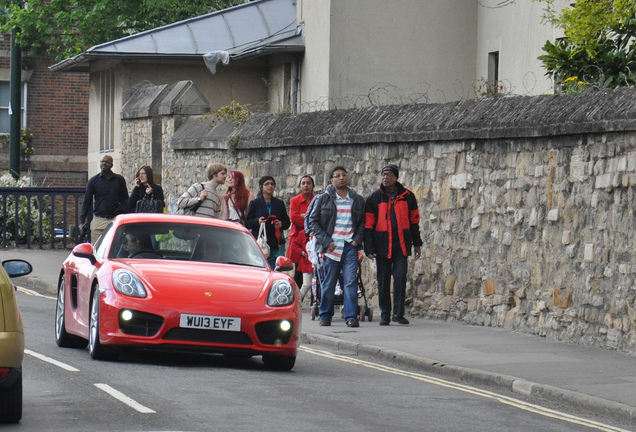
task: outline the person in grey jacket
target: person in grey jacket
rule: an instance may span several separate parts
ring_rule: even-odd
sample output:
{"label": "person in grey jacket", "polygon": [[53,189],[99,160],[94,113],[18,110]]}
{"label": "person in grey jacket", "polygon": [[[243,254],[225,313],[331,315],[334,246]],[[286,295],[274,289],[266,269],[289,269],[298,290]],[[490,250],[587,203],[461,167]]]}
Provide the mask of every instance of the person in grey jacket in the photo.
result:
{"label": "person in grey jacket", "polygon": [[310,233],[316,237],[316,248],[318,253],[324,253],[324,280],[322,280],[319,325],[330,326],[334,312],[334,303],[335,287],[341,271],[343,272],[344,288],[344,317],[348,327],[359,327],[357,316],[357,288],[358,250],[362,247],[365,220],[364,199],[348,186],[348,174],[345,168],[337,165],[331,172],[331,183],[324,192],[316,196],[312,202],[311,210],[307,215],[307,223]]}

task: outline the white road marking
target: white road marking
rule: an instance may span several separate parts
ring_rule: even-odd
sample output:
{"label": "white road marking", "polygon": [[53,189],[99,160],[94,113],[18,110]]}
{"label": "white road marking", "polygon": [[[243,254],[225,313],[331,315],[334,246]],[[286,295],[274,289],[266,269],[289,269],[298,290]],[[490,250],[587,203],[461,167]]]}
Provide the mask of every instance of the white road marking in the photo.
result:
{"label": "white road marking", "polygon": [[106,384],[100,383],[93,384],[98,388],[102,390],[110,395],[116,399],[129,406],[137,411],[141,413],[155,413],[157,412],[140,404],[129,397],[110,386]]}
{"label": "white road marking", "polygon": [[24,350],[25,354],[27,354],[54,365],[71,372],[79,372],[79,369],[54,359],[27,349]]}
{"label": "white road marking", "polygon": [[512,406],[516,408],[548,417],[562,420],[570,423],[577,424],[605,432],[629,432],[627,430],[571,415],[522,401],[514,398],[501,395],[496,393],[457,383],[414,372],[409,372],[391,367],[340,355],[329,352],[301,346],[300,350],[319,356],[357,365],[380,371],[410,378],[436,385],[453,389],[483,397],[499,401],[501,403]]}
{"label": "white road marking", "polygon": [[[131,398],[120,392],[107,384],[99,383],[95,383],[94,385],[111,396],[132,408],[141,413],[157,413],[153,410],[140,404]],[[71,366],[46,356],[27,349],[25,349],[25,354],[27,354],[71,372],[79,372],[79,370]],[[43,295],[35,291],[22,287],[18,287],[18,290],[28,295],[45,298],[53,300],[57,300],[57,298],[55,297]]]}

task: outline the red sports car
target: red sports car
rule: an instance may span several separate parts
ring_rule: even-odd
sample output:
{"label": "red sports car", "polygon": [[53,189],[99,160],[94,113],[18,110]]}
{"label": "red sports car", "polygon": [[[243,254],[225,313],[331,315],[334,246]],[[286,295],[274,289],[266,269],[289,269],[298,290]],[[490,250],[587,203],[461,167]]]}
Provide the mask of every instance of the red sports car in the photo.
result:
{"label": "red sports car", "polygon": [[[252,235],[238,223],[193,216],[138,213],[117,216],[94,245],[87,243],[77,245],[63,264],[59,279],[55,323],[56,343],[61,347],[88,348],[92,359],[115,360],[123,348],[146,348],[192,350],[244,356],[261,355],[266,368],[289,371],[294,366],[300,339],[301,309],[294,280],[286,274],[271,269]],[[277,270],[286,271],[292,268],[291,260],[280,256],[277,260]]]}

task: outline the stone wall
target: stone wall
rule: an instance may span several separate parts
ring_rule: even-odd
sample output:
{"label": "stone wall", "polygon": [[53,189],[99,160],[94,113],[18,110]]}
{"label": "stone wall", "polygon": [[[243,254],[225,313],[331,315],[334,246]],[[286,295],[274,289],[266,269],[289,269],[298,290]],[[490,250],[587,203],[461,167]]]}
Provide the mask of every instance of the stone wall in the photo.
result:
{"label": "stone wall", "polygon": [[[636,90],[623,89],[572,95],[507,98],[442,104],[377,107],[354,110],[337,110],[298,115],[256,115],[235,130],[224,125],[225,141],[213,132],[224,123],[209,116],[163,117],[162,158],[163,186],[171,202],[194,181],[203,181],[206,164],[217,160],[243,172],[254,189],[258,178],[266,173],[278,179],[277,193],[286,201],[295,194],[298,178],[306,172],[314,176],[319,190],[325,186],[329,169],[340,163],[350,170],[350,184],[365,197],[379,186],[379,169],[388,162],[400,166],[400,181],[417,195],[421,216],[423,258],[410,261],[407,310],[413,316],[493,326],[636,353],[636,263],[634,231],[636,219]],[[209,122],[210,140],[195,143],[179,133],[192,122]],[[365,287],[372,306],[377,307],[374,263],[365,259],[363,271]],[[144,140],[133,136],[146,130],[143,118],[126,124],[126,141],[135,147]]]}

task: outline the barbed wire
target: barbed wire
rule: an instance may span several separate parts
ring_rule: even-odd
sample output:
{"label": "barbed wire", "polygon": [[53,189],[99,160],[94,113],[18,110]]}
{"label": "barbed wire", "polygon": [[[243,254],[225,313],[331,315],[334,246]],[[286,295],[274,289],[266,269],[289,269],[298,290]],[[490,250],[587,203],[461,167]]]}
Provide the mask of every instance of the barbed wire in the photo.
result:
{"label": "barbed wire", "polygon": [[483,1],[478,1],[479,6],[484,8],[491,9],[496,9],[505,7],[513,4],[517,1],[515,0],[502,0],[494,6],[490,6],[486,5]]}
{"label": "barbed wire", "polygon": [[553,91],[553,86],[548,87],[539,93],[536,92],[540,81],[533,72],[526,72],[521,82],[523,88],[519,89],[508,80],[500,80],[496,83],[490,83],[484,78],[477,79],[468,86],[458,79],[453,82],[450,87],[452,98],[448,97],[447,93],[441,89],[433,89],[428,82],[421,82],[411,87],[402,87],[391,83],[381,82],[371,87],[367,94],[355,94],[334,98],[322,97],[312,101],[304,101],[299,105],[300,112],[308,112],[322,110],[348,109],[388,105],[399,105],[437,103],[478,98],[495,97],[525,96],[541,94]]}
{"label": "barbed wire", "polygon": [[[302,101],[299,106],[299,112],[352,109],[388,105],[402,105],[436,103],[442,103],[472,99],[495,98],[517,96],[530,96],[551,93],[597,90],[609,87],[621,87],[634,86],[635,77],[631,70],[627,68],[624,72],[609,83],[601,68],[595,65],[590,65],[580,71],[577,78],[585,84],[578,89],[573,86],[548,84],[545,88],[540,89],[541,81],[534,72],[526,72],[518,83],[520,87],[515,86],[510,80],[504,79],[492,83],[482,77],[467,85],[459,79],[454,80],[446,91],[441,89],[433,89],[431,84],[427,82],[421,82],[409,87],[403,87],[387,82],[380,82],[372,86],[366,94],[354,94],[330,98],[325,96],[312,101]],[[154,85],[148,81],[142,81],[127,89],[129,96],[141,94]],[[254,105],[247,105],[246,109],[252,112],[264,112],[268,111],[269,101]],[[291,112],[291,108],[287,106],[278,110],[282,112]]]}

